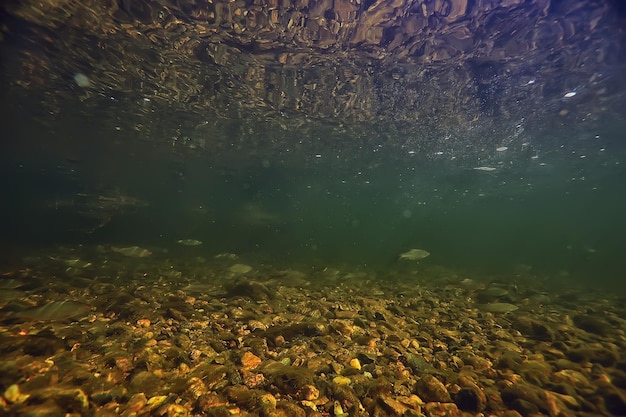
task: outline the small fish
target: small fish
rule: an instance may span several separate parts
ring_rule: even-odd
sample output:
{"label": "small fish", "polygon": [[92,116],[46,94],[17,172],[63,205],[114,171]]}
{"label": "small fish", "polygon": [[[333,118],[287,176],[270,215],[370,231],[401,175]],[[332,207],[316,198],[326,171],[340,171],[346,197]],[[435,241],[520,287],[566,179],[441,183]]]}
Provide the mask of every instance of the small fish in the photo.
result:
{"label": "small fish", "polygon": [[181,271],[173,270],[169,270],[162,272],[159,274],[166,278],[171,279],[177,279],[181,277],[182,276],[182,272]]}
{"label": "small fish", "polygon": [[13,278],[8,278],[10,279],[0,279],[0,289],[4,290],[15,289],[25,285],[25,282],[23,282],[17,279]]}
{"label": "small fish", "polygon": [[87,267],[93,266],[91,262],[81,260],[81,259],[76,258],[74,259],[66,259],[62,261],[67,265],[67,266],[80,269],[89,268]]}
{"label": "small fish", "polygon": [[478,305],[479,309],[486,312],[497,313],[506,313],[514,311],[520,308],[515,305],[508,303],[486,303],[488,304],[482,304]]}
{"label": "small fish", "polygon": [[12,289],[4,289],[4,287],[0,293],[0,304],[7,302],[8,302],[19,299],[25,295],[25,293],[21,291]]}
{"label": "small fish", "polygon": [[215,259],[226,259],[235,260],[239,258],[238,255],[237,255],[233,253],[222,253],[214,256]]}
{"label": "small fish", "polygon": [[49,321],[75,319],[87,315],[91,310],[87,305],[71,301],[55,301],[44,305],[24,310],[14,314],[18,317],[32,320],[43,321]]}
{"label": "small fish", "polygon": [[481,167],[474,167],[473,169],[475,170],[489,172],[494,171],[497,169],[493,167],[483,166],[479,166]]}
{"label": "small fish", "polygon": [[182,240],[178,240],[177,243],[187,246],[195,246],[202,245],[203,242],[199,240],[193,239],[180,239]]}
{"label": "small fish", "polygon": [[484,283],[477,282],[470,278],[465,278],[455,284],[458,286],[466,290],[473,291],[484,287]]}
{"label": "small fish", "polygon": [[235,264],[230,267],[229,266],[229,271],[234,273],[241,274],[245,274],[249,272],[253,269],[251,266],[243,264]]}
{"label": "small fish", "polygon": [[494,297],[496,298],[501,297],[508,294],[510,292],[506,289],[501,287],[494,286],[483,289],[479,293],[487,297]]}
{"label": "small fish", "polygon": [[145,248],[143,248],[136,246],[131,246],[129,247],[111,247],[112,251],[123,255],[125,256],[141,258],[149,256],[153,253]]}
{"label": "small fish", "polygon": [[406,252],[399,255],[399,259],[408,260],[412,260],[417,261],[425,258],[429,256],[431,254],[427,251],[422,249],[410,249],[410,250]]}

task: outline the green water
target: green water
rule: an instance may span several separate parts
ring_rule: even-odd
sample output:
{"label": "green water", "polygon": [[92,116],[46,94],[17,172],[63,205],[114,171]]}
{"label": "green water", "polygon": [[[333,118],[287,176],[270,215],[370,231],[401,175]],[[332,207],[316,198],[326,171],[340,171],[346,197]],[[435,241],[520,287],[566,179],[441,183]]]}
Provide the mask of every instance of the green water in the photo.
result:
{"label": "green water", "polygon": [[[449,147],[444,139],[430,142],[428,147],[392,147],[372,136],[360,147],[345,139],[302,137],[282,147],[280,152],[263,152],[257,149],[198,149],[185,151],[134,139],[131,133],[116,137],[112,126],[97,128],[70,117],[54,129],[28,122],[29,114],[16,115],[3,129],[2,176],[2,242],[4,262],[14,262],[30,249],[66,245],[135,245],[165,249],[188,256],[211,256],[229,251],[251,261],[279,264],[351,265],[382,270],[397,263],[397,255],[411,248],[423,248],[433,254],[421,262],[453,269],[462,274],[487,274],[505,278],[521,272],[613,287],[622,285],[626,202],[626,155],[622,139],[624,126],[616,122],[600,130],[560,129],[500,137],[495,135],[474,146]],[[114,195],[135,198],[142,203],[112,209],[93,206],[94,198]],[[176,241],[189,238],[203,241],[198,247],[181,247]],[[267,138],[257,139],[271,143],[270,131]],[[490,171],[474,168],[496,168]]]}

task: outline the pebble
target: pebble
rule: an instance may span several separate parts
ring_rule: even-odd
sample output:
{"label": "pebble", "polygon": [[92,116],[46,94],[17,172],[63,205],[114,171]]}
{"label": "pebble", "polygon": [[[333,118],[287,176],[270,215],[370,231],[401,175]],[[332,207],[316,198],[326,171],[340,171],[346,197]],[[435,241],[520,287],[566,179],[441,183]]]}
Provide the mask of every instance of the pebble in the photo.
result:
{"label": "pebble", "polygon": [[259,398],[259,405],[260,405],[262,409],[275,409],[277,404],[277,401],[275,397],[271,394],[268,393],[263,395]]}
{"label": "pebble", "polygon": [[425,404],[424,409],[427,416],[432,417],[462,417],[462,413],[454,403],[428,402],[430,403]]}
{"label": "pebble", "polygon": [[16,384],[12,384],[6,389],[4,393],[4,397],[8,402],[20,404],[24,402],[29,398],[29,394],[22,394],[18,385]]}
{"label": "pebble", "polygon": [[281,411],[285,414],[290,417],[306,417],[306,411],[302,408],[296,403],[289,401],[284,400],[277,403],[277,409]]}
{"label": "pebble", "polygon": [[250,352],[245,352],[242,356],[240,361],[242,366],[243,366],[243,369],[248,370],[256,368],[262,363],[262,359]]}
{"label": "pebble", "polygon": [[333,406],[333,415],[336,416],[343,416],[347,414],[348,413],[345,413],[341,404],[339,401],[334,401]]}
{"label": "pebble", "polygon": [[151,323],[152,322],[148,319],[140,319],[138,320],[137,321],[137,325],[140,327],[145,328],[150,327]]}
{"label": "pebble", "polygon": [[306,412],[312,411],[313,413],[317,413],[318,410],[316,405],[315,402],[307,400],[301,400],[300,403],[303,406],[307,409],[310,409]]}
{"label": "pebble", "polygon": [[206,393],[207,391],[206,385],[204,383],[200,378],[196,377],[191,377],[187,382],[187,392],[189,392],[194,399],[197,399]]}
{"label": "pebble", "polygon": [[127,410],[133,413],[137,413],[141,410],[146,406],[148,400],[143,392],[139,392],[139,393],[132,395],[128,401],[127,406]]}
{"label": "pebble", "polygon": [[487,402],[487,397],[481,388],[476,383],[466,376],[460,376],[456,383],[462,388],[454,395],[454,400],[460,410],[466,411],[481,412],[486,408]]}
{"label": "pebble", "polygon": [[480,412],[484,410],[486,405],[486,397],[479,389],[468,387],[461,389],[455,396],[454,401],[460,410],[474,412]]}
{"label": "pebble", "polygon": [[415,383],[414,391],[420,398],[427,402],[452,402],[451,397],[447,390],[442,382],[432,375],[424,375]]}
{"label": "pebble", "polygon": [[358,370],[361,370],[361,364],[359,360],[360,359],[355,358],[351,360],[350,359],[349,365],[350,363],[350,366]]}
{"label": "pebble", "polygon": [[299,393],[299,397],[303,400],[310,401],[316,400],[318,399],[320,395],[320,391],[313,385],[308,384],[302,387]]}
{"label": "pebble", "polygon": [[[397,416],[399,417],[405,415],[409,407],[387,395],[382,395],[377,398],[377,402],[381,405],[383,409],[393,416]],[[373,415],[378,415],[378,413],[374,412]]]}
{"label": "pebble", "polygon": [[181,405],[177,404],[170,404],[167,408],[167,417],[185,417],[189,415],[189,411],[186,408]]}
{"label": "pebble", "polygon": [[333,379],[333,383],[340,385],[347,385],[351,383],[351,379],[343,376],[338,376],[334,378]]}
{"label": "pebble", "polygon": [[242,375],[243,383],[249,388],[258,388],[263,386],[267,381],[265,377],[262,373],[254,373],[246,370],[242,370]]}

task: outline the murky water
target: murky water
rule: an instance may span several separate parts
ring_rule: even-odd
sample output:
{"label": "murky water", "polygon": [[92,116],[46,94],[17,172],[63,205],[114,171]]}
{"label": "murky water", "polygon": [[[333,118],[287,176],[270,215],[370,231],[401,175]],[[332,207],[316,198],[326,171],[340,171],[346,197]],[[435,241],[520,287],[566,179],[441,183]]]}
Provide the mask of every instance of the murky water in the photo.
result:
{"label": "murky water", "polygon": [[[368,145],[359,149],[344,144],[287,148],[277,155],[246,154],[245,150],[212,153],[208,150],[180,153],[142,142],[127,143],[100,132],[78,129],[72,125],[58,125],[58,131],[29,133],[19,125],[5,127],[4,136],[14,138],[4,144],[2,169],[4,178],[2,215],[4,247],[35,248],[65,244],[144,245],[208,256],[228,251],[270,263],[352,264],[382,269],[395,263],[400,253],[414,247],[425,248],[433,254],[426,262],[467,272],[508,276],[523,268],[537,274],[554,274],[595,284],[620,285],[623,238],[626,226],[620,217],[626,208],[624,189],[626,152],[621,141],[620,124],[591,131],[562,129],[557,131],[488,139],[489,146],[472,149],[447,149],[445,139],[430,144],[427,150],[389,148],[372,137]],[[201,246],[182,247],[177,242],[182,239],[201,240]],[[63,149],[47,144],[64,143]]]}

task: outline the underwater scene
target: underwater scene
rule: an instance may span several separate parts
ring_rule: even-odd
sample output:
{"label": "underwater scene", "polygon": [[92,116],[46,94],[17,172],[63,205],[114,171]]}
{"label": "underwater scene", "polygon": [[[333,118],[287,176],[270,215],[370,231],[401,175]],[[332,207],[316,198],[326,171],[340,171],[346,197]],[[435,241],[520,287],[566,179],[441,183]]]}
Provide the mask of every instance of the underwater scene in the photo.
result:
{"label": "underwater scene", "polygon": [[335,417],[626,416],[626,3],[608,0],[376,0],[158,0],[10,0],[0,4],[0,362],[0,416]]}

